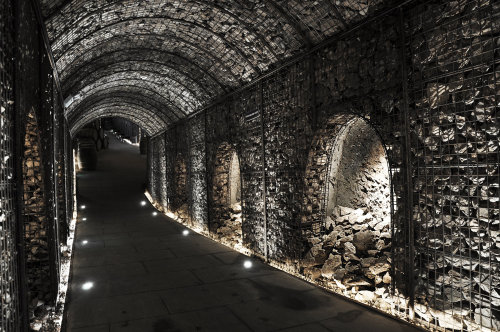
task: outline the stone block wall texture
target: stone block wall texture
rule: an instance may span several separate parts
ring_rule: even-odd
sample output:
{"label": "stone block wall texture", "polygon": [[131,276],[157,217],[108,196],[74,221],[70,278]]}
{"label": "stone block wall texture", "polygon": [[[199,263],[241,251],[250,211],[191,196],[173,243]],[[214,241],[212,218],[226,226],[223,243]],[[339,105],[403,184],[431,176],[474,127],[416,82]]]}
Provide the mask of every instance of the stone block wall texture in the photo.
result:
{"label": "stone block wall texture", "polygon": [[[191,222],[207,231],[216,214],[211,213],[212,196],[206,188],[212,188],[218,148],[224,141],[234,146],[240,159],[242,182],[242,217],[243,245],[253,253],[285,266],[298,273],[304,273],[299,263],[308,251],[308,237],[326,235],[325,220],[326,178],[336,135],[349,118],[361,117],[372,126],[380,137],[387,155],[391,187],[391,279],[392,313],[410,319],[409,307],[415,309],[415,320],[427,326],[453,330],[496,330],[500,329],[499,296],[500,289],[499,270],[499,124],[498,120],[500,68],[499,36],[500,4],[491,0],[432,1],[397,10],[359,29],[343,35],[309,55],[271,74],[165,132],[167,196],[170,204],[176,200],[179,155],[186,158],[188,186],[188,208]],[[343,294],[375,306],[369,296],[356,298],[354,293],[330,287]]]}

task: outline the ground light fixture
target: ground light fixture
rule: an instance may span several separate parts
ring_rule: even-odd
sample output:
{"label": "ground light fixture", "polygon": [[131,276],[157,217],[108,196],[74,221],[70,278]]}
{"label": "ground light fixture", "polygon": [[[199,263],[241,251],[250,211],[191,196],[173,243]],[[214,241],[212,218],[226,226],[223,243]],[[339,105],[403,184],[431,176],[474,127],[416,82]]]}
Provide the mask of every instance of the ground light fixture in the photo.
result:
{"label": "ground light fixture", "polygon": [[88,219],[85,217],[81,219],[83,220],[81,221],[86,221]]}
{"label": "ground light fixture", "polygon": [[187,236],[189,234],[189,230],[183,230],[182,234],[185,236]]}
{"label": "ground light fixture", "polygon": [[84,245],[86,245],[88,242],[88,240],[83,240],[82,243]]}
{"label": "ground light fixture", "polygon": [[249,269],[251,268],[253,264],[252,261],[248,260],[245,260],[243,264],[244,268]]}
{"label": "ground light fixture", "polygon": [[90,290],[92,287],[93,289],[94,283],[89,281],[90,282],[86,282],[82,285],[82,289],[85,290]]}
{"label": "ground light fixture", "polygon": [[146,200],[145,202],[144,200],[140,202],[141,207],[142,206],[146,206],[147,202],[146,204]]}
{"label": "ground light fixture", "polygon": [[86,209],[86,205],[81,205],[80,208],[82,210]]}
{"label": "ground light fixture", "polygon": [[155,211],[153,213],[152,211],[152,216],[156,217],[158,213]]}

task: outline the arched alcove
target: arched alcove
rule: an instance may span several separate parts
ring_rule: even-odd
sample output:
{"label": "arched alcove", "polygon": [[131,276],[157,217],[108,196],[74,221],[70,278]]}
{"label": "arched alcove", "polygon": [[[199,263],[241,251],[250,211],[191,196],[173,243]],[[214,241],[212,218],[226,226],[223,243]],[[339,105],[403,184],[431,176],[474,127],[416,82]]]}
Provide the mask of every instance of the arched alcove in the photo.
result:
{"label": "arched alcove", "polygon": [[212,200],[211,204],[212,210],[212,215],[210,225],[210,230],[219,237],[234,246],[238,245],[242,246],[242,219],[241,196],[241,179],[239,158],[235,149],[231,144],[224,142],[219,147],[216,152],[212,188]]}
{"label": "arched alcove", "polygon": [[229,201],[230,206],[234,206],[238,204],[240,205],[239,209],[241,210],[241,183],[240,164],[238,156],[236,152],[237,151],[233,151],[230,164],[229,182],[230,194],[230,203]]}
{"label": "arched alcove", "polygon": [[351,295],[361,301],[375,300],[388,294],[391,281],[391,190],[389,165],[383,144],[375,129],[365,120],[354,115],[344,114],[331,119],[326,126],[318,131],[310,151],[305,181],[306,189],[304,212],[302,220],[306,245],[302,266],[304,274],[312,279],[324,280],[326,282],[335,280],[349,289],[356,290]]}
{"label": "arched alcove", "polygon": [[327,189],[328,195],[326,216],[338,215],[338,209],[345,207],[349,209],[362,209],[366,213],[370,213],[373,218],[384,222],[384,228],[388,231],[387,227],[390,223],[390,181],[387,157],[381,141],[374,129],[365,121],[360,118],[355,118],[346,124],[336,139],[331,156]]}
{"label": "arched alcove", "polygon": [[51,261],[51,237],[55,235],[53,222],[47,218],[47,202],[43,168],[42,151],[39,128],[35,112],[32,108],[26,117],[23,157],[23,207],[24,239],[26,267],[26,280],[30,310],[35,310],[39,301],[49,305],[53,300],[52,277],[51,265],[56,263]]}

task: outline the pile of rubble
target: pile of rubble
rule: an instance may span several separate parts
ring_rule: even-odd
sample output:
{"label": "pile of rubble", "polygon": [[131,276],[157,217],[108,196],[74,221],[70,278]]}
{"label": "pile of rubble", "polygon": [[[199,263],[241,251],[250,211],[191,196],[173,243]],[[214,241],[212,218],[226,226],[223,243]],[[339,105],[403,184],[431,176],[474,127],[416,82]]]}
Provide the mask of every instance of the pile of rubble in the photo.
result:
{"label": "pile of rubble", "polygon": [[391,281],[391,259],[390,254],[391,240],[390,217],[376,218],[366,208],[354,209],[338,205],[334,210],[332,216],[327,218],[328,225],[326,234],[310,238],[308,242],[310,248],[301,262],[303,274],[313,280],[321,279],[338,280],[342,286],[356,289],[360,301],[367,302],[388,294],[387,288]]}
{"label": "pile of rubble", "polygon": [[236,203],[227,208],[222,210],[221,216],[218,220],[218,224],[215,230],[217,237],[221,238],[228,242],[231,247],[242,246],[242,211],[240,203]]}

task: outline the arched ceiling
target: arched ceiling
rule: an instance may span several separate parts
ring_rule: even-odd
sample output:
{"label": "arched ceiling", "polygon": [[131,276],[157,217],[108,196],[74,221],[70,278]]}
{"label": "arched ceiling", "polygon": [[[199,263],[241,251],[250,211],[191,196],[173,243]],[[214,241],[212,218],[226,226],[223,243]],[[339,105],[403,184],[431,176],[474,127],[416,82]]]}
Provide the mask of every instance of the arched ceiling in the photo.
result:
{"label": "arched ceiling", "polygon": [[[66,114],[71,124],[80,125],[91,116],[98,117],[115,114],[131,119],[154,134],[166,126],[187,116],[216,98],[250,81],[278,62],[295,54],[302,52],[354,24],[381,7],[384,0],[89,0],[40,0],[46,28],[65,100],[72,100],[66,108]],[[139,121],[158,121],[147,126]]]}

